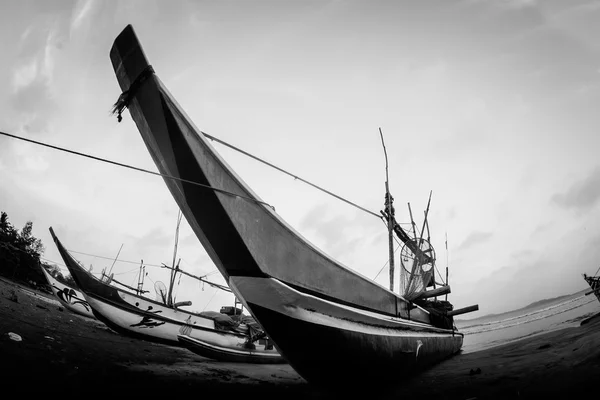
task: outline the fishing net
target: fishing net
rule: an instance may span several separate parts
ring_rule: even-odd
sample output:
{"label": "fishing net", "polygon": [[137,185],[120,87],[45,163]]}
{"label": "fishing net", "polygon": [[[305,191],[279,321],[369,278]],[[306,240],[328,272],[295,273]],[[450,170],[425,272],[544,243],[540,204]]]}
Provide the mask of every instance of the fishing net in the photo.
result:
{"label": "fishing net", "polygon": [[157,281],[154,286],[156,294],[156,301],[159,302],[166,304],[167,292],[166,285],[161,281]]}
{"label": "fishing net", "polygon": [[428,240],[424,239],[412,239],[406,242],[402,248],[400,258],[402,268],[400,270],[400,290],[404,297],[410,299],[415,297],[421,292],[426,290],[427,287],[432,285],[434,276],[435,264],[435,251]]}

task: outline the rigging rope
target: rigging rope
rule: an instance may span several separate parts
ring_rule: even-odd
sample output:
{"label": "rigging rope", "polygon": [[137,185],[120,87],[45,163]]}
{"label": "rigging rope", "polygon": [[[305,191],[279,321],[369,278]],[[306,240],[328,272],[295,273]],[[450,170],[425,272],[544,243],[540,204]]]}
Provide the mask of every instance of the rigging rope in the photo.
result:
{"label": "rigging rope", "polygon": [[[240,195],[218,188],[181,178],[176,177],[114,161],[49,144],[0,131],[1,135],[24,141],[57,150],[111,164],[125,168],[131,169],[142,172],[195,185],[221,193],[251,201],[265,205],[275,210],[273,206],[260,200]],[[211,140],[215,141],[258,161],[307,184],[346,203],[380,219],[382,218],[380,215],[339,196],[321,187],[303,179],[276,166],[230,144],[204,132],[200,132],[206,137]]]}
{"label": "rigging rope", "polygon": [[[389,263],[389,259],[382,267],[378,273],[373,280],[376,280],[377,278],[384,269]],[[400,247],[400,245],[394,250],[394,255]]]}
{"label": "rigging rope", "polygon": [[218,291],[218,289],[216,289],[213,295],[205,306],[203,310],[202,311],[204,312],[208,306],[210,304],[217,293]]}
{"label": "rigging rope", "polygon": [[[76,251],[69,249],[67,249],[69,252],[88,256],[105,259],[109,260],[113,260],[115,258],[102,256]],[[119,262],[134,264],[139,264],[139,262],[137,261],[131,261],[119,259],[116,260]],[[144,263],[145,266],[159,267],[163,267],[160,265],[148,264]]]}
{"label": "rigging rope", "polygon": [[221,193],[232,196],[259,203],[267,206],[274,210],[276,209],[269,204],[260,200],[244,196],[218,188],[181,178],[180,178],[165,174],[144,169],[95,156],[75,151],[26,138],[0,131],[1,135],[28,142],[79,156],[88,158],[122,167],[170,179],[202,187]]}
{"label": "rigging rope", "polygon": [[232,145],[217,138],[213,136],[201,131],[202,134],[209,139],[215,141],[243,154],[262,163],[290,176],[307,184],[332,196],[369,214],[373,215],[379,219],[381,219],[380,215],[356,204],[337,195],[325,189],[318,186],[299,177],[280,168],[249,153]]}

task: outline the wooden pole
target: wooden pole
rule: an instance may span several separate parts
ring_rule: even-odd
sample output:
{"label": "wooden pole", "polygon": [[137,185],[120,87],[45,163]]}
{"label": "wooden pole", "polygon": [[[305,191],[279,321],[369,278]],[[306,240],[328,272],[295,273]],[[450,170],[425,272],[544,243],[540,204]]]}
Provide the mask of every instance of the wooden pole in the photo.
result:
{"label": "wooden pole", "polygon": [[387,209],[388,219],[387,223],[388,227],[389,253],[389,269],[390,291],[394,291],[394,271],[395,267],[394,262],[393,235],[393,225],[394,217],[392,214],[393,209],[391,195],[389,189],[388,161],[386,148],[385,145],[381,128],[379,128],[379,131],[384,151],[386,167],[385,166],[386,174],[386,179],[385,183],[387,203]]}
{"label": "wooden pole", "polygon": [[429,199],[428,201],[423,224],[420,236],[419,244],[419,248],[420,248],[422,240],[426,225],[428,212],[430,207],[430,203],[431,199],[432,191],[430,191]]}
{"label": "wooden pole", "polygon": [[139,295],[143,287],[143,258],[141,261],[138,278],[137,286],[138,290],[137,291]]}
{"label": "wooden pole", "polygon": [[112,264],[110,269],[107,275],[110,275],[115,264],[121,251],[124,244],[122,244],[118,252],[116,257],[115,258],[115,259]]}
{"label": "wooden pole", "polygon": [[170,276],[168,292],[167,297],[167,306],[173,306],[172,291],[179,263],[176,268],[175,263],[177,252],[179,230],[182,214],[180,208],[178,211],[177,223],[175,235],[174,251],[172,264],[173,268],[171,271],[171,276]]}
{"label": "wooden pole", "polygon": [[[214,283],[202,278],[189,273],[181,269],[178,269],[178,273],[185,275],[198,280],[205,283],[217,288],[223,290],[227,292],[231,292],[231,289],[225,286]],[[173,268],[168,266],[163,263],[161,267],[162,268],[171,269]]]}
{"label": "wooden pole", "polygon": [[432,290],[424,291],[420,293],[411,299],[412,300],[428,298],[435,297],[450,293],[452,291],[451,290],[450,286],[444,285],[446,286],[441,286],[438,288]]}
{"label": "wooden pole", "polygon": [[[448,253],[447,236],[447,231],[445,234],[445,243],[447,258],[446,275],[446,280],[445,284],[447,285],[449,284],[448,279]],[[447,302],[447,293],[445,299]]]}
{"label": "wooden pole", "polygon": [[[419,254],[414,254],[413,264],[411,268],[411,271],[408,284],[407,285],[407,289],[412,283],[414,274],[416,269],[418,265],[417,259],[419,258]],[[413,237],[416,244],[417,242],[416,229],[416,225],[413,218],[412,211],[410,205],[411,204],[407,202],[413,231]],[[419,248],[418,248],[420,251],[420,244],[418,244]]]}
{"label": "wooden pole", "polygon": [[[135,291],[133,292],[137,292],[137,289],[123,283],[113,278],[112,277],[111,282],[113,282],[125,287],[129,289]],[[142,293],[147,293],[147,291],[142,291]]]}
{"label": "wooden pole", "polygon": [[454,310],[447,313],[448,316],[452,316],[459,315],[471,312],[478,311],[479,309],[478,305],[474,305],[470,306],[459,309]]}

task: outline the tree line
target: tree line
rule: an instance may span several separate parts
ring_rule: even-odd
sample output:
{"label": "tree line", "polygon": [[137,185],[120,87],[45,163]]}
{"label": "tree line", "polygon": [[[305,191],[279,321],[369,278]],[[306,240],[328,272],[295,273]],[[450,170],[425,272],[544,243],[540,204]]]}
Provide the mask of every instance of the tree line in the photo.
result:
{"label": "tree line", "polygon": [[76,286],[70,275],[63,276],[58,266],[42,261],[41,258],[45,250],[42,241],[33,235],[33,223],[28,220],[20,231],[10,223],[7,213],[3,211],[0,214],[0,275],[15,281],[19,281],[32,286],[36,286],[47,287],[48,283],[40,268],[45,268],[54,277],[58,280],[69,285]]}

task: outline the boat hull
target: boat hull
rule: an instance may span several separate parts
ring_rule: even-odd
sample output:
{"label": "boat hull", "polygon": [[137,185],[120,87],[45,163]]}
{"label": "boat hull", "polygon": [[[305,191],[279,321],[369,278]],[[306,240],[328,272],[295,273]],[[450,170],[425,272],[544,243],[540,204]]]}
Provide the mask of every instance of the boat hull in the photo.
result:
{"label": "boat hull", "polygon": [[195,353],[201,356],[219,361],[239,363],[266,364],[283,364],[287,362],[279,353],[276,349],[270,350],[266,350],[264,345],[256,345],[256,349],[252,350],[244,349],[243,346],[245,341],[242,340],[232,345],[231,341],[215,340],[202,340],[196,339],[187,335],[179,335],[178,339],[183,346]]}
{"label": "boat hull", "polygon": [[170,345],[181,346],[177,336],[184,332],[192,338],[222,343],[229,346],[234,346],[246,338],[245,334],[230,331],[220,330],[216,328],[214,320],[196,314],[173,308],[152,300],[126,292],[99,280],[83,269],[64,247],[50,227],[51,234],[64,261],[87,301],[92,309],[94,316],[110,328],[119,333],[127,336]]}
{"label": "boat hull", "polygon": [[393,377],[391,383],[424,369],[460,351],[463,341],[463,334],[440,329],[433,329],[428,325],[382,315],[338,304],[302,293],[274,279],[232,277],[230,283],[232,290],[243,294],[246,304],[271,337],[275,337],[278,348],[284,349],[284,354],[293,368],[309,382],[324,386],[377,381],[387,382],[384,377]]}
{"label": "boat hull", "polygon": [[588,276],[584,274],[584,279],[588,284],[592,290],[597,299],[600,301],[600,276]]}
{"label": "boat hull", "polygon": [[46,271],[44,267],[41,267],[44,275],[50,286],[53,293],[64,307],[74,313],[90,318],[94,318],[94,315],[90,306],[81,292],[70,286],[62,283],[56,279]]}

